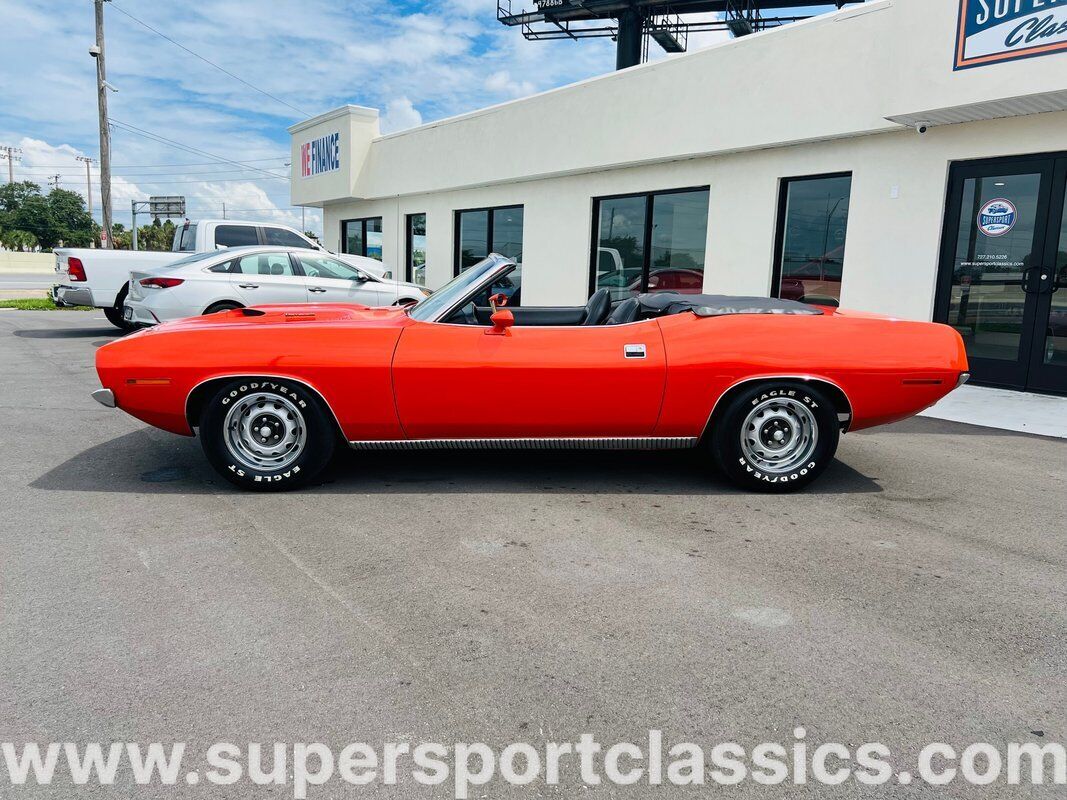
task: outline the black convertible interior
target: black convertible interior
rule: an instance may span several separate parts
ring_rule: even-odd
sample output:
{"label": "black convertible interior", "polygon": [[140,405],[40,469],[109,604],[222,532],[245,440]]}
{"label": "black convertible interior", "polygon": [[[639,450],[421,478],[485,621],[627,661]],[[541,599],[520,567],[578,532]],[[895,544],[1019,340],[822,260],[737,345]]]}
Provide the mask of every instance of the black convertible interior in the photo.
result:
{"label": "black convertible interior", "polygon": [[[767,298],[685,294],[666,292],[639,295],[628,298],[613,307],[609,289],[600,289],[592,295],[584,307],[559,307],[507,306],[514,317],[514,326],[589,326],[625,324],[690,311],[700,317],[751,314],[819,315],[822,311],[810,305],[795,301]],[[492,306],[481,306],[471,302],[444,321],[454,324],[491,326]]]}

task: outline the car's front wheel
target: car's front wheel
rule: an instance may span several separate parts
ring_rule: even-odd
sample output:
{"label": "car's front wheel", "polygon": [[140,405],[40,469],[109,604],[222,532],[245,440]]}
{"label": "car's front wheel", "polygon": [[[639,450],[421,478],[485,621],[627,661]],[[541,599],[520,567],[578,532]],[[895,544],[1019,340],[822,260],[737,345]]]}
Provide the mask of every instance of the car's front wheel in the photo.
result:
{"label": "car's front wheel", "polygon": [[322,402],[301,384],[281,379],[249,378],[234,381],[222,387],[205,406],[201,416],[199,433],[205,455],[214,468],[231,483],[246,489],[273,491],[295,488],[312,480],[321,473],[332,457],[336,443],[334,427]]}
{"label": "car's front wheel", "polygon": [[816,387],[794,381],[773,381],[746,386],[732,396],[721,413],[717,415],[710,433],[710,445],[718,466],[736,484],[748,490],[781,493],[795,491],[811,483],[829,465],[837,449],[840,433],[836,408],[829,398]]}

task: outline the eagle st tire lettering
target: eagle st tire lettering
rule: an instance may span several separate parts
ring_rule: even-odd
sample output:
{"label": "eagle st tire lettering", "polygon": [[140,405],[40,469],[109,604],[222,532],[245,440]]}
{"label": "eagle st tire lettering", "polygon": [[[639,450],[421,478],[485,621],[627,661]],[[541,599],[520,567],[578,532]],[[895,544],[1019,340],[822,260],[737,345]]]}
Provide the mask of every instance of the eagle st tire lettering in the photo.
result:
{"label": "eagle st tire lettering", "polygon": [[[837,407],[820,386],[800,381],[771,379],[739,385],[730,393],[721,412],[717,412],[712,421],[707,441],[716,464],[728,477],[745,488],[761,492],[781,493],[799,490],[818,477],[833,459],[840,435]],[[777,453],[788,453],[792,437],[798,437],[794,461],[779,457],[782,470],[774,469],[774,459],[761,449],[766,445],[772,457],[776,455],[774,447],[782,447]],[[743,437],[760,458],[750,457],[742,445]]]}

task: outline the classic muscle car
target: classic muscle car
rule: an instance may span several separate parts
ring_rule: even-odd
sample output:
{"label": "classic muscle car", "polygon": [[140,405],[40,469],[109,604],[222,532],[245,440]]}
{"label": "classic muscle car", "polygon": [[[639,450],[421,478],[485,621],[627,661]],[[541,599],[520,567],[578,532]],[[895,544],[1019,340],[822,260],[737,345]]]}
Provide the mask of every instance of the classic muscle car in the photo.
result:
{"label": "classic muscle car", "polygon": [[612,307],[609,289],[598,290],[584,307],[504,307],[505,295],[493,294],[488,305],[478,305],[517,265],[493,254],[414,306],[382,308],[348,305],[258,306],[165,323],[100,347],[96,364],[102,387],[93,397],[164,430],[190,436],[198,429],[205,455],[217,471],[240,488],[278,490],[305,484],[320,475],[339,444],[362,450],[440,448],[703,448],[731,480],[748,489],[783,492],[809,485],[833,459],[840,434],[906,418],[938,401],[968,377],[962,338],[949,326],[900,320],[776,299],[665,293],[640,295]]}

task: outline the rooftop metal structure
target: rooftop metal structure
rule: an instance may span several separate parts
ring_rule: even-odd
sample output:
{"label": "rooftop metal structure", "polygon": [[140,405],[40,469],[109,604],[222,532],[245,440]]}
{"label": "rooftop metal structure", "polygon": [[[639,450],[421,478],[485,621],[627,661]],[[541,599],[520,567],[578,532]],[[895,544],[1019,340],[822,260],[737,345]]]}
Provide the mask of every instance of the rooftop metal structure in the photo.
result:
{"label": "rooftop metal structure", "polygon": [[[736,37],[810,17],[813,14],[797,14],[795,10],[831,5],[839,8],[865,0],[674,0],[670,3],[659,0],[534,0],[534,9],[514,11],[511,0],[497,0],[497,18],[504,26],[519,27],[527,40],[599,38],[611,38],[617,42],[616,69],[637,65],[647,58],[649,42],[653,41],[669,53],[685,52],[690,32],[727,31]],[[688,20],[686,15],[714,13],[715,19]]]}

